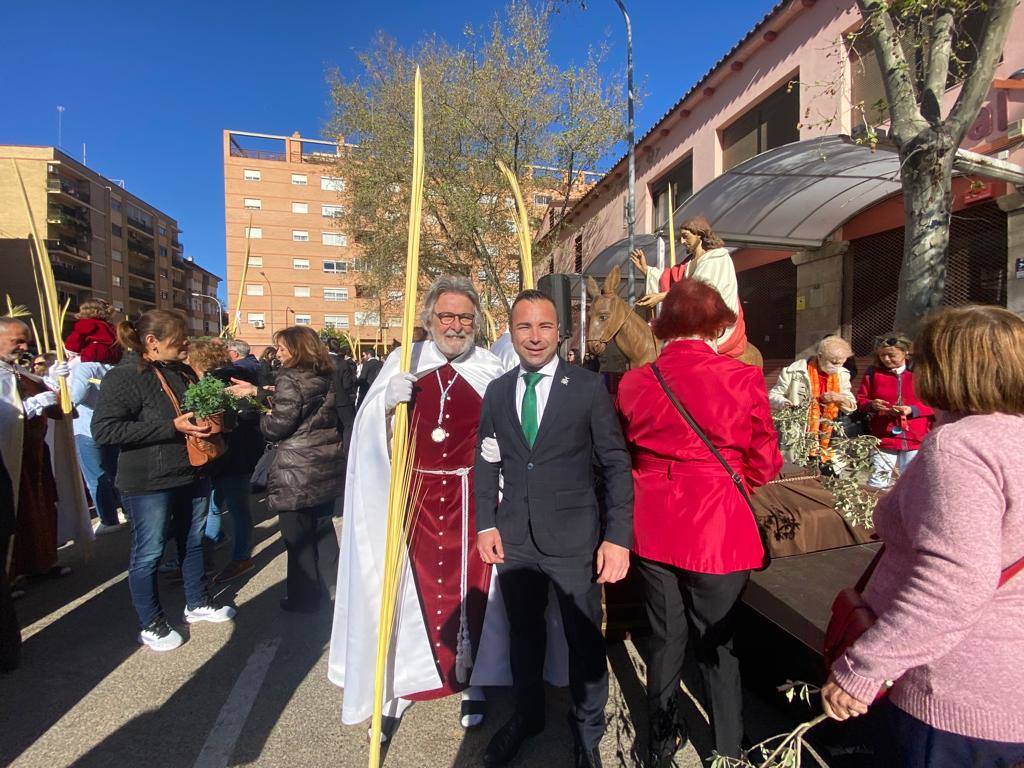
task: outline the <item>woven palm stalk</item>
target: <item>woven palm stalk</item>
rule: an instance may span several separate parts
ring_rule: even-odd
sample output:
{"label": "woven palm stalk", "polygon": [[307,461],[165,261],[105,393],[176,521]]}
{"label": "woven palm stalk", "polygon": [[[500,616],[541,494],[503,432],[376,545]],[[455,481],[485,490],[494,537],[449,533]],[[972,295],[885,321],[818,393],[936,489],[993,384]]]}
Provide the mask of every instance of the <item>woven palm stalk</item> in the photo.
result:
{"label": "woven palm stalk", "polygon": [[497,160],[496,165],[506,178],[512,190],[516,203],[516,233],[519,241],[523,282],[523,289],[532,289],[536,288],[533,271],[532,248],[530,229],[529,216],[516,176],[503,161]]}
{"label": "woven palm stalk", "polygon": [[[62,319],[58,296],[51,264],[45,241],[40,239],[32,213],[30,202],[20,170],[16,162],[12,158],[11,162],[20,186],[25,210],[31,229],[31,237],[32,249],[42,281],[42,292],[45,299],[41,308],[43,314],[42,321],[52,335],[54,351],[58,362],[67,362],[62,339]],[[70,391],[66,377],[59,377],[59,403],[63,414],[70,414],[73,407]]]}
{"label": "woven palm stalk", "polygon": [[[386,669],[391,649],[401,576],[405,561],[412,522],[412,462],[408,403],[399,403],[394,416],[391,471],[389,490],[386,546],[375,673],[374,707],[371,724],[369,759],[369,768],[377,768],[380,764],[380,740]],[[410,194],[409,231],[405,276],[404,307],[400,356],[400,370],[407,373],[411,367],[412,338],[417,303],[418,269],[424,174],[423,108],[421,74],[417,66],[414,83],[413,164]]]}
{"label": "woven palm stalk", "polygon": [[667,189],[668,201],[667,200],[668,210],[668,215],[667,222],[669,237],[668,236],[669,246],[669,268],[676,266],[676,236],[674,228],[673,210],[674,204],[672,189],[672,183],[670,182]]}

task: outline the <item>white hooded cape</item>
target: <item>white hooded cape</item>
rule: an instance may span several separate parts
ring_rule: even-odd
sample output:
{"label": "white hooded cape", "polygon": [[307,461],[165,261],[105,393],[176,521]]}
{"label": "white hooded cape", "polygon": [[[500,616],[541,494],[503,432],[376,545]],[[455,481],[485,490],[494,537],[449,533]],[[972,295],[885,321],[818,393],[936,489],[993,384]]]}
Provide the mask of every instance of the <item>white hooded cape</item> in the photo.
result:
{"label": "white hooded cape", "polygon": [[508,371],[520,364],[520,360],[511,340],[510,331],[507,330],[491,345],[490,350],[501,362],[504,371]]}
{"label": "white hooded cape", "polygon": [[[88,551],[94,538],[73,435],[73,423],[70,415],[62,419],[50,419],[46,436],[57,489],[58,544],[73,540],[86,546]],[[12,482],[16,515],[18,510],[25,416],[15,377],[5,366],[0,372],[0,452]],[[45,385],[44,380],[20,369],[21,376]]]}
{"label": "white hooded cape", "polygon": [[[343,688],[342,723],[355,725],[369,718],[373,710],[375,665],[383,573],[390,463],[384,396],[388,381],[399,371],[399,353],[390,354],[356,414],[347,468],[340,560],[328,670],[328,680]],[[384,701],[441,687],[411,567],[406,558],[400,580],[395,632],[385,680]],[[509,627],[495,572],[492,576],[484,624],[470,684],[490,686],[512,685],[508,653]],[[476,347],[450,363],[482,398],[488,384],[503,373],[501,363],[487,350]],[[567,685],[568,660],[563,631],[554,606],[549,604],[546,676],[554,685]],[[449,362],[432,342],[421,342],[413,346],[411,370],[420,378]]]}

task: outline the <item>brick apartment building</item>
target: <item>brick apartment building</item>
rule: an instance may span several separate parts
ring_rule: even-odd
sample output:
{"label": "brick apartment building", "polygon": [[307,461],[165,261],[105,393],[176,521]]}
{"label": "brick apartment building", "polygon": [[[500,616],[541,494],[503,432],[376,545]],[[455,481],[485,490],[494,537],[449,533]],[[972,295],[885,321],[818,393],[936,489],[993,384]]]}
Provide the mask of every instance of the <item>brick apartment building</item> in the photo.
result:
{"label": "brick apartment building", "polygon": [[[338,144],[304,137],[297,133],[288,136],[225,130],[223,135],[228,308],[229,319],[234,320],[247,245],[249,249],[249,263],[238,312],[239,336],[258,349],[270,344],[274,331],[295,324],[307,324],[314,328],[335,327],[367,344],[384,343],[401,337],[400,308],[391,316],[380,317],[378,301],[358,294],[358,245],[339,223],[347,195],[345,180],[337,176]],[[543,214],[557,195],[555,189],[566,182],[565,175],[553,168],[532,168],[536,190],[529,202],[535,215]],[[583,194],[599,175],[582,171],[573,179],[572,200]],[[485,282],[486,274],[476,274],[477,283]],[[542,181],[550,178],[550,191]]]}
{"label": "brick apartment building", "polygon": [[220,327],[220,309],[217,300],[196,295],[216,296],[220,278],[184,257],[177,221],[54,147],[2,145],[0,149],[0,265],[3,271],[2,291],[16,304],[24,304],[37,315],[37,300],[29,238],[32,231],[14,167],[15,163],[24,182],[36,229],[46,242],[61,303],[70,299],[69,316],[88,298],[106,298],[118,311],[132,318],[151,308],[181,309],[188,315],[195,334],[217,333]]}

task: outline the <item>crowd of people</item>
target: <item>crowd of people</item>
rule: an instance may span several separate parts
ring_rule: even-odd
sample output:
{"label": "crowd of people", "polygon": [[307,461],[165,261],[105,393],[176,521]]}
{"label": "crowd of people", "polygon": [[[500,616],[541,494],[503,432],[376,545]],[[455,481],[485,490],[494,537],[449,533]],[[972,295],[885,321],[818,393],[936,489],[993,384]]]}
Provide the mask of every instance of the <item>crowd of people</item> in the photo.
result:
{"label": "crowd of people", "polygon": [[[1024,423],[1024,320],[1006,310],[986,306],[946,310],[926,319],[915,342],[897,332],[877,340],[873,365],[854,394],[847,365],[852,349],[841,337],[826,337],[812,356],[787,367],[769,393],[759,368],[745,363],[742,315],[716,284],[682,267],[665,276],[646,269],[660,312],[652,327],[661,347],[656,362],[627,372],[612,398],[601,375],[561,357],[556,305],[543,293],[526,289],[512,304],[508,336],[515,355],[502,359],[477,344],[483,325],[481,303],[470,280],[440,277],[423,298],[423,338],[412,347],[410,371],[366,351],[357,365],[347,349],[301,325],[280,330],[258,360],[243,340],[190,339],[183,315],[157,309],[114,326],[91,307],[76,325],[78,358],[34,374],[17,364],[31,346],[29,328],[18,319],[0,318],[0,396],[6,425],[19,424],[17,440],[3,440],[1,543],[15,542],[4,577],[60,576],[58,494],[46,427],[65,423],[56,399],[60,379],[67,379],[75,406],[73,440],[101,534],[121,528],[120,508],[131,524],[128,582],[143,644],[156,651],[171,651],[184,641],[162,608],[157,575],[168,552],[184,583],[187,623],[232,621],[236,608],[211,599],[203,551],[226,540],[221,517],[230,517],[231,561],[213,580],[224,583],[253,572],[253,486],[275,515],[288,555],[282,610],[301,614],[334,609],[327,676],[342,689],[342,722],[363,724],[374,709],[376,652],[384,574],[393,419],[400,403],[409,405],[412,448],[407,557],[402,561],[381,738],[389,740],[412,704],[459,693],[461,727],[478,728],[487,717],[486,687],[512,686],[515,712],[493,735],[482,758],[486,767],[511,764],[525,741],[545,728],[544,681],[569,686],[575,767],[600,767],[609,672],[602,629],[602,588],[636,571],[651,632],[645,662],[650,733],[643,764],[667,767],[688,737],[678,718],[679,682],[688,648],[698,663],[715,750],[736,759],[745,749],[740,672],[733,646],[740,594],[767,557],[749,495],[776,477],[783,465],[772,410],[802,408],[825,456],[832,424],[857,419],[880,443],[869,483],[885,492],[875,512],[875,529],[884,545],[863,596],[877,620],[836,660],[822,694],[826,713],[839,720],[862,715],[880,699],[899,766],[992,765],[1024,760],[1024,711],[1018,697],[1024,628],[1019,620],[1024,578],[1012,579],[1024,560],[1024,489],[1012,449]],[[200,419],[187,409],[187,388],[212,376],[238,404],[225,422]],[[684,242],[706,271],[717,269],[720,245],[699,219],[684,223]],[[340,545],[331,519],[342,512]]]}

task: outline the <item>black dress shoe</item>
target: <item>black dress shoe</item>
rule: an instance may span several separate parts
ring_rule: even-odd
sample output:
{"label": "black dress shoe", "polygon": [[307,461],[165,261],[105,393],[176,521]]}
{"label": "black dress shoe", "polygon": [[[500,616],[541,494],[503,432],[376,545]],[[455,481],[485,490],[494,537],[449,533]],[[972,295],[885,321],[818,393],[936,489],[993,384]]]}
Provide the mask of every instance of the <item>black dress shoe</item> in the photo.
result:
{"label": "black dress shoe", "polygon": [[575,753],[574,764],[575,768],[603,768],[603,766],[598,748],[588,749],[584,747],[577,741],[575,744]]}
{"label": "black dress shoe", "polygon": [[543,722],[530,722],[516,713],[507,723],[498,730],[489,743],[484,755],[483,762],[487,768],[495,768],[506,765],[514,758],[523,743],[527,738],[539,734],[544,728]]}
{"label": "black dress shoe", "polygon": [[292,613],[309,614],[317,613],[320,609],[320,605],[304,606],[294,603],[287,598],[281,598],[279,604],[281,610]]}

